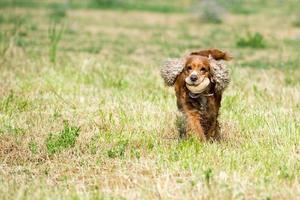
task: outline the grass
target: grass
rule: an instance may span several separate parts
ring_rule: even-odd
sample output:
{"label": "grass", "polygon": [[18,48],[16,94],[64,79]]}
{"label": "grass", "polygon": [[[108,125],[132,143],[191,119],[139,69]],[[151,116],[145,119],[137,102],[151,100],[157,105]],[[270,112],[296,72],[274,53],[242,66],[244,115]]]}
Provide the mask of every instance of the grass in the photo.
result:
{"label": "grass", "polygon": [[[145,1],[132,1],[112,0],[91,0],[86,6],[90,8],[112,9],[125,10],[140,10],[144,11],[161,12],[165,13],[176,12],[182,12],[186,9],[179,6],[181,5],[179,4],[184,5],[184,0],[178,0],[173,3],[170,1],[166,1],[169,3],[164,3],[161,1],[153,1],[149,2]],[[84,4],[78,2],[79,3],[74,5],[77,6],[84,6]]]}
{"label": "grass", "polygon": [[241,47],[260,48],[265,48],[267,46],[263,36],[262,34],[256,32],[256,33],[253,34],[249,33],[244,37],[240,37],[237,41],[236,43],[237,47]]}
{"label": "grass", "polygon": [[[188,9],[188,5],[195,0],[177,0],[173,1],[169,0],[162,1],[156,0],[151,1],[151,2],[135,0],[128,1],[118,0],[86,0],[88,1],[73,0],[65,1],[62,3],[58,1],[46,1],[28,0],[24,1],[20,0],[2,0],[0,3],[0,7],[3,8],[19,7],[24,8],[49,8],[53,11],[50,13],[50,17],[57,17],[60,21],[60,16],[64,16],[65,10],[69,7],[79,9],[77,8],[99,9],[114,9],[126,11],[129,10],[136,10],[156,12],[163,13],[174,13],[172,12],[178,13],[183,12]],[[55,14],[56,13],[59,15],[55,16]]]}
{"label": "grass", "polygon": [[68,6],[70,6],[67,3],[63,4],[59,3],[55,3],[50,5],[51,9],[51,12],[49,14],[50,19],[55,22],[58,23],[62,21],[67,15]]}
{"label": "grass", "polygon": [[34,8],[39,6],[40,5],[38,1],[34,0],[23,1],[21,0],[4,0],[0,2],[0,6],[1,8],[14,7],[29,7]]}
{"label": "grass", "polygon": [[[46,140],[46,146],[49,154],[53,154],[58,152],[64,149],[67,149],[75,146],[76,139],[79,135],[80,128],[78,127],[70,126],[68,122],[69,121],[64,121],[64,127],[62,131],[55,135],[54,134],[50,134]],[[34,146],[32,145],[29,146],[31,147],[30,150],[32,151],[34,150]]]}
{"label": "grass", "polygon": [[[300,89],[299,30],[287,17],[296,15],[295,1],[291,0],[281,4],[281,9],[274,9],[275,1],[268,1],[259,9],[260,1],[246,1],[250,14],[236,14],[230,11],[220,24],[211,24],[200,22],[189,13],[179,12],[144,12],[138,9],[127,11],[117,8],[97,10],[67,7],[66,15],[61,15],[54,7],[38,6],[31,8],[25,6],[1,8],[0,29],[1,64],[0,83],[0,199],[295,199],[299,196],[300,168],[300,125]],[[176,124],[180,123],[173,90],[164,86],[159,74],[160,65],[167,57],[177,57],[195,49],[214,47],[229,51],[236,58],[229,63],[232,82],[224,94],[220,115],[223,140],[215,143],[200,143],[194,139],[180,140]],[[55,28],[55,37],[62,30],[60,24],[64,24],[64,31],[58,43],[50,43],[48,31],[54,22],[48,11],[63,16]],[[264,38],[259,42],[246,35],[248,31],[252,33],[260,33]],[[246,47],[237,45],[238,35],[245,35]],[[51,61],[49,51],[56,44],[55,64]],[[159,1],[159,6],[174,6],[173,1]],[[59,2],[50,0],[43,3],[50,5]],[[267,44],[265,48],[256,47],[261,43]]]}
{"label": "grass", "polygon": [[49,47],[49,59],[52,63],[56,63],[57,51],[58,45],[60,41],[62,38],[64,30],[64,26],[62,25],[59,29],[56,24],[54,24],[50,26],[48,30],[48,37],[50,42]]}
{"label": "grass", "polygon": [[292,23],[294,27],[295,26],[296,27],[300,27],[300,17],[298,16],[297,16]]}
{"label": "grass", "polygon": [[218,24],[222,23],[222,19],[224,16],[224,8],[219,5],[218,2],[213,0],[213,1],[206,0],[200,2],[198,7],[194,7],[193,12],[198,13],[200,20],[203,22],[209,23]]}

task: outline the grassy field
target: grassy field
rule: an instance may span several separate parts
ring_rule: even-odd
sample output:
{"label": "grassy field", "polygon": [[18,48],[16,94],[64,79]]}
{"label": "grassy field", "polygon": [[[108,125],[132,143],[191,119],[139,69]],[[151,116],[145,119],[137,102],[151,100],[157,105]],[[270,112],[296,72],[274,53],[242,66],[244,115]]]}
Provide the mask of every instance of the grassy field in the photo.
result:
{"label": "grassy field", "polygon": [[[78,1],[15,1],[3,0],[0,4],[0,199],[269,199],[300,199],[300,16],[297,12],[299,0],[279,1],[256,1],[220,0],[214,5],[217,10],[203,10],[198,4],[183,0],[169,1],[131,1],[127,4],[103,4],[103,0],[96,0],[83,4]],[[165,87],[159,73],[161,63],[168,57],[179,57],[190,51],[211,47],[220,48],[231,53],[235,58],[230,64],[232,81],[223,98],[220,118],[223,138],[222,142],[200,143],[194,139],[179,140],[175,122],[177,111],[174,89]]]}

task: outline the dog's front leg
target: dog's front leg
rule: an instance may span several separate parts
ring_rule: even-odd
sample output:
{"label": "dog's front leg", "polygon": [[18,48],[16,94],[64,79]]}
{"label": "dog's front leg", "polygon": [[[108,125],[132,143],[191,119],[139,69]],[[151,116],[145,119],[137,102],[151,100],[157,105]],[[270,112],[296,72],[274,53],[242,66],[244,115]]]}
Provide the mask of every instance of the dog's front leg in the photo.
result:
{"label": "dog's front leg", "polygon": [[206,141],[206,137],[204,133],[204,131],[200,123],[200,115],[196,113],[193,113],[189,112],[186,114],[187,120],[187,135],[190,136],[196,136],[199,140],[204,141]]}

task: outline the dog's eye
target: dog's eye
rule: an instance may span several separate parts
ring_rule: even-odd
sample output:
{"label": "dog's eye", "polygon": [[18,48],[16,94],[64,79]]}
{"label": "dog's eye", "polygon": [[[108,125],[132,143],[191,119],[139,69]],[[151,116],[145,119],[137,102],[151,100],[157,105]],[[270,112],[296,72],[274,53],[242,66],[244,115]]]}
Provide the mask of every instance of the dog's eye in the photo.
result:
{"label": "dog's eye", "polygon": [[192,69],[192,67],[191,66],[187,66],[187,71],[193,70]]}
{"label": "dog's eye", "polygon": [[206,68],[202,67],[200,70],[200,71],[205,72],[206,72]]}

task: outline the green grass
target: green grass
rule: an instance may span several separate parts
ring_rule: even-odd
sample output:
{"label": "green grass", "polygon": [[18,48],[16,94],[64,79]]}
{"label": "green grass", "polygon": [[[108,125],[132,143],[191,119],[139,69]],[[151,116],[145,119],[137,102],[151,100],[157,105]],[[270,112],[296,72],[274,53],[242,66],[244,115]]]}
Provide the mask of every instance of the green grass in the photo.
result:
{"label": "green grass", "polygon": [[[172,3],[172,1],[167,1],[167,4],[162,1],[153,1],[149,2],[145,1],[131,1],[111,0],[91,0],[86,6],[90,8],[103,9],[108,9],[129,10],[139,10],[144,11],[161,12],[165,13],[176,12],[181,12],[185,11],[186,7],[182,7],[179,5],[184,5],[183,0],[178,0]],[[84,4],[78,2],[78,3],[73,6],[77,7],[75,6],[84,6]]]}
{"label": "green grass", "polygon": [[50,19],[55,22],[61,22],[65,17],[66,19],[68,7],[69,5],[67,4],[55,3],[50,5],[51,9],[50,13],[49,14]]}
{"label": "green grass", "polygon": [[20,7],[23,8],[51,8],[52,10],[50,17],[59,19],[59,16],[65,17],[65,13],[66,7],[76,8],[76,9],[80,8],[99,9],[110,9],[125,10],[123,11],[130,10],[137,10],[146,11],[167,13],[178,12],[183,12],[187,10],[189,3],[196,1],[192,0],[177,0],[173,1],[169,0],[161,1],[157,0],[149,1],[144,1],[134,0],[130,1],[116,0],[86,0],[88,1],[72,0],[63,2],[55,1],[49,1],[28,0],[24,1],[20,0],[4,0],[0,2],[0,8]]}
{"label": "green grass", "polygon": [[253,33],[255,34],[249,33],[248,32],[247,36],[239,38],[236,43],[237,47],[241,47],[260,48],[265,48],[267,45],[262,34],[258,33]]}
{"label": "green grass", "polygon": [[62,38],[64,31],[64,25],[61,25],[61,27],[58,27],[57,24],[52,24],[48,29],[48,33],[49,43],[49,59],[52,63],[56,63],[57,51],[58,45],[60,41]]}
{"label": "green grass", "polygon": [[[98,10],[87,5],[74,6],[80,1],[70,1],[67,7],[56,0],[38,1],[39,6],[1,6],[0,25],[0,194],[0,199],[284,199],[295,199],[299,196],[300,168],[299,160],[300,132],[300,57],[298,36],[299,28],[294,26],[289,16],[297,16],[296,1],[290,0],[282,4],[276,1],[243,1],[250,13],[236,13],[222,5],[228,12],[219,24],[205,23],[188,11],[159,12],[149,9],[149,5],[171,9],[179,5],[184,9],[190,7],[189,1],[140,1],[144,9],[129,9],[114,7]],[[165,87],[159,73],[160,66],[166,58],[183,56],[190,51],[212,47],[226,50],[235,57],[229,64],[232,82],[224,93],[220,115],[222,141],[212,143],[201,143],[193,138],[183,140],[179,139],[178,125],[184,125],[177,113],[176,100],[173,89]],[[280,10],[273,8],[281,4]],[[254,36],[257,31],[262,37]],[[248,36],[246,32],[255,33]]]}
{"label": "green grass", "polygon": [[293,26],[298,27],[300,27],[300,17],[299,16],[293,21],[292,25],[293,23]]}
{"label": "green grass", "polygon": [[39,1],[33,0],[21,1],[23,0],[3,0],[0,2],[0,6],[1,8],[14,7],[28,7],[35,8],[40,6],[41,5]]}
{"label": "green grass", "polygon": [[[46,142],[45,143],[49,154],[53,154],[58,152],[64,149],[70,148],[75,146],[76,139],[79,135],[80,128],[78,127],[70,126],[68,122],[66,121],[64,121],[64,127],[62,131],[61,131],[57,134],[53,134],[51,133],[46,140]],[[33,148],[34,149],[31,144],[31,152]]]}

